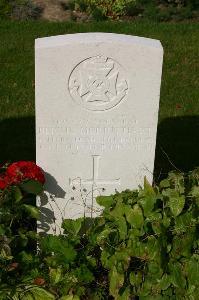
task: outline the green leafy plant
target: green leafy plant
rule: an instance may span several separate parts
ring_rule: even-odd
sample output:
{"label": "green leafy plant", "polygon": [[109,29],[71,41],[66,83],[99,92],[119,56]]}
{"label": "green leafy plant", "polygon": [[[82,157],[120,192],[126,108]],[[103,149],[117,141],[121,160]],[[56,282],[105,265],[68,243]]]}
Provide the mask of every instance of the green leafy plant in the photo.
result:
{"label": "green leafy plant", "polygon": [[[34,205],[29,203],[31,194],[40,194],[44,180],[38,168],[34,166],[34,173],[22,168],[23,163],[12,166],[3,166],[0,178],[1,198],[1,218],[0,253],[0,299],[27,300],[98,300],[113,299],[118,300],[147,299],[180,299],[198,299],[199,293],[199,254],[198,250],[199,242],[198,236],[199,218],[199,168],[187,174],[171,172],[166,179],[162,180],[158,186],[151,186],[145,178],[144,186],[132,191],[128,190],[108,196],[101,196],[97,198],[98,204],[104,207],[103,213],[95,219],[81,218],[74,220],[65,219],[62,224],[63,234],[57,236],[49,234],[45,236],[38,236],[33,229],[27,226],[37,217],[37,210]],[[39,246],[37,250],[30,246],[32,239],[38,242]]]}
{"label": "green leafy plant", "polygon": [[50,274],[50,282],[56,292],[80,297],[80,299],[176,299],[197,299],[199,294],[198,275],[199,277],[198,228],[199,196],[199,168],[185,176],[176,172],[170,172],[168,178],[162,181],[159,186],[152,187],[145,178],[144,187],[134,191],[126,191],[109,196],[101,196],[97,198],[97,203],[105,208],[100,218],[90,219],[65,220],[62,226],[65,232],[60,237],[48,236],[41,242],[41,250],[45,255]]}

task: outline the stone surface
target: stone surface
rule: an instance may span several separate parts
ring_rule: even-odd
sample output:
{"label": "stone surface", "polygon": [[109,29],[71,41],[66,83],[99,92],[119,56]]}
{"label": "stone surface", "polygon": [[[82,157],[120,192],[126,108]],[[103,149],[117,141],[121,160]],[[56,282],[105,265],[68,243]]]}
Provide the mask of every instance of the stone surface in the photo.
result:
{"label": "stone surface", "polygon": [[106,195],[119,191],[136,188],[140,183],[142,186],[144,175],[151,183],[153,174],[160,89],[163,51],[160,41],[125,35],[105,33],[82,33],[36,39],[36,126],[37,162],[47,174],[46,193],[38,201],[42,214],[40,228],[46,231],[56,230],[58,234],[62,218],[77,218],[81,216],[94,216],[100,213],[101,208],[96,205],[95,198],[99,194]]}

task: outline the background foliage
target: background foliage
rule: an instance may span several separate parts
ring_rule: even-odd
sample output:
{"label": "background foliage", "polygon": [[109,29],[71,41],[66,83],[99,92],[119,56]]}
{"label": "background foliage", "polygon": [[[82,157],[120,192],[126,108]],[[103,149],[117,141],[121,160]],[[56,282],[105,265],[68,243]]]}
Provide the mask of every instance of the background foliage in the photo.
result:
{"label": "background foliage", "polygon": [[86,11],[93,16],[94,19],[98,20],[107,19],[105,18],[113,19],[117,19],[124,16],[129,17],[138,17],[151,19],[159,21],[168,21],[172,19],[177,20],[188,19],[198,16],[197,11],[199,6],[197,0],[110,0],[70,0],[70,2],[74,8],[78,8],[83,11]]}
{"label": "background foliage", "polygon": [[[158,21],[168,21],[173,20],[177,21],[189,19],[198,19],[198,11],[199,5],[197,0],[57,0],[57,10],[67,10],[71,12],[71,18],[74,20],[78,19],[78,11],[82,12],[89,17],[84,16],[81,20],[92,20],[94,19],[98,21],[106,19],[114,20],[125,19],[133,20],[137,18],[143,19],[150,19]],[[43,8],[47,5],[53,5],[53,1],[43,1],[37,2],[33,0],[0,0],[0,18],[8,18],[21,20],[22,19],[36,19],[41,17]]]}

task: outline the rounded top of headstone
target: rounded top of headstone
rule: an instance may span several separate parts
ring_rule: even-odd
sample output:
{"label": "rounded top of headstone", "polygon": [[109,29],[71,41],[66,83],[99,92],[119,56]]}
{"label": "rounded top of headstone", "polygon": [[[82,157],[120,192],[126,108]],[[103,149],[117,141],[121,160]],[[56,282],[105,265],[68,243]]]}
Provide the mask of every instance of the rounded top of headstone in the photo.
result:
{"label": "rounded top of headstone", "polygon": [[73,43],[94,43],[98,42],[113,43],[118,43],[118,42],[130,44],[139,44],[145,46],[157,48],[162,49],[162,46],[159,40],[129,35],[112,33],[94,32],[92,33],[80,33],[72,34],[60,35],[42,38],[39,38],[35,40],[35,47],[38,48],[46,48],[53,47],[62,46]]}

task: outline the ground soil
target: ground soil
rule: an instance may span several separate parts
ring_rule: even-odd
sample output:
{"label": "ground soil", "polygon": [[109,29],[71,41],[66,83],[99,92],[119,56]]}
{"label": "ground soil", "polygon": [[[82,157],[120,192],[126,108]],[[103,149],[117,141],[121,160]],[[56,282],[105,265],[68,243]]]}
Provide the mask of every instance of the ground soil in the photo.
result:
{"label": "ground soil", "polygon": [[64,10],[62,6],[62,3],[66,1],[56,0],[33,0],[33,2],[37,5],[42,8],[42,16],[41,14],[42,19],[48,20],[51,21],[67,21],[71,20],[71,11],[67,10]]}

